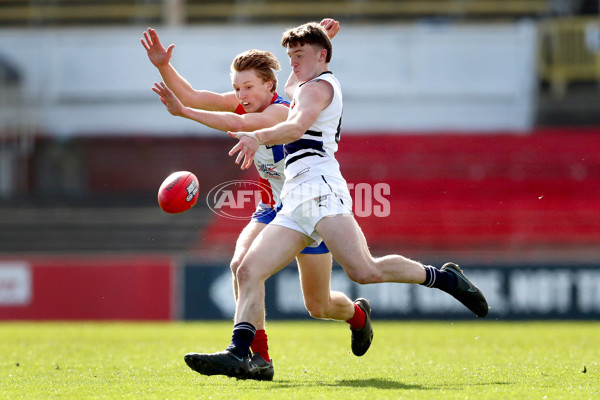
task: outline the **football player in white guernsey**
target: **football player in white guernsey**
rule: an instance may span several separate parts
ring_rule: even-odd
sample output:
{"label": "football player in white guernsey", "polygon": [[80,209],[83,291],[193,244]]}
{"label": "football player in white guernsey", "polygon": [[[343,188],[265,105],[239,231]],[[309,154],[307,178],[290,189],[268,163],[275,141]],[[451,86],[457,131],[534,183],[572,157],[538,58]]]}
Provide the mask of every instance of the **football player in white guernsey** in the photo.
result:
{"label": "football player in white guernsey", "polygon": [[[290,104],[275,93],[277,80],[274,71],[280,69],[278,61],[272,53],[251,49],[236,56],[231,66],[231,76],[234,92],[220,94],[204,90],[195,90],[169,63],[174,44],[164,49],[155,30],[149,28],[141,40],[150,60],[158,69],[165,83],[155,83],[153,89],[159,96],[169,112],[173,115],[187,118],[221,131],[261,129],[286,120]],[[270,146],[260,146],[253,160],[262,182],[270,188],[270,204],[260,204],[251,220],[238,237],[231,265],[233,279],[234,297],[238,298],[237,270],[250,245],[266,225],[272,221],[281,205],[280,195],[284,180],[284,151],[282,145]],[[297,258],[305,304],[311,315],[316,318],[330,318],[340,308],[344,308],[349,299],[340,292],[330,291],[328,284],[326,289],[312,284],[313,271],[331,270],[331,255],[324,243],[304,248]],[[251,346],[253,352],[252,359],[253,371],[246,377],[261,380],[273,379],[274,370],[269,355],[263,315],[263,324],[256,324],[257,332]],[[339,22],[325,18],[322,23],[332,39],[339,31]],[[323,289],[328,291],[328,297],[321,296]]]}
{"label": "football player in white guernsey", "polygon": [[[229,151],[244,168],[248,168],[259,145],[284,144],[286,149],[285,168],[286,179],[282,194],[283,207],[272,223],[267,226],[253,242],[238,270],[239,293],[231,342],[225,351],[216,353],[190,354],[197,371],[206,375],[218,374],[242,377],[248,361],[248,347],[252,339],[255,324],[261,324],[264,311],[264,281],[283,267],[306,245],[324,240],[334,256],[352,280],[361,284],[392,282],[420,284],[441,289],[451,294],[479,317],[487,316],[487,303],[481,291],[468,280],[456,264],[446,263],[440,270],[398,255],[375,258],[371,255],[365,238],[352,213],[349,193],[334,156],[339,139],[342,110],[342,96],[339,84],[329,69],[331,54],[331,43],[322,27],[316,23],[308,23],[283,33],[282,44],[287,50],[295,80],[285,88],[293,91],[292,107],[286,121],[269,128],[248,132],[228,132],[232,136],[238,138],[240,142]],[[367,300],[359,299],[354,304],[348,303],[346,309],[340,309],[336,319],[356,319],[352,325],[352,350],[359,355],[369,348],[373,335],[370,319],[370,309]],[[315,271],[312,278],[315,283],[330,281],[330,270]]]}

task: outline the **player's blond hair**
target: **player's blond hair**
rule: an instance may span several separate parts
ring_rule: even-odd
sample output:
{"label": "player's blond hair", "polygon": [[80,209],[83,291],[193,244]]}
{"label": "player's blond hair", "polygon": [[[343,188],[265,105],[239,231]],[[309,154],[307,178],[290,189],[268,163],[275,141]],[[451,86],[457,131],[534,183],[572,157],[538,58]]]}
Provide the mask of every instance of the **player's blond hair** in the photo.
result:
{"label": "player's blond hair", "polygon": [[264,82],[273,81],[273,86],[270,92],[275,93],[277,85],[277,79],[275,72],[281,69],[280,64],[276,57],[271,52],[254,49],[239,53],[234,59],[231,65],[231,73],[235,71],[240,72],[248,70],[254,70],[259,78]]}
{"label": "player's blond hair", "polygon": [[331,61],[332,53],[332,45],[325,29],[318,22],[311,22],[292,28],[284,32],[281,43],[284,48],[294,47],[298,45],[303,46],[306,44],[314,45],[327,50],[326,62],[328,63]]}

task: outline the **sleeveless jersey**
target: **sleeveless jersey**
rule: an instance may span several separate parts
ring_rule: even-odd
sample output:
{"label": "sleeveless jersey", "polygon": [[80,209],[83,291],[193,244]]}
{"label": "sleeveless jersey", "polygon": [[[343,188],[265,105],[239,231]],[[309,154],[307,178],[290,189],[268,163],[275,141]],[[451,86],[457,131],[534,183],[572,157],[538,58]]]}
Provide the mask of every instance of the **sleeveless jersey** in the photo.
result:
{"label": "sleeveless jersey", "polygon": [[332,85],[334,92],[331,102],[320,114],[316,121],[303,135],[300,139],[284,145],[285,155],[285,176],[286,182],[283,189],[285,193],[309,179],[323,175],[342,178],[339,165],[334,155],[338,148],[343,106],[341,89],[339,83],[331,71],[325,71],[320,75],[298,86],[294,94],[292,104],[293,109],[298,92],[303,85],[312,81],[324,80]]}
{"label": "sleeveless jersey", "polygon": [[[254,157],[254,164],[258,171],[260,179],[260,184],[261,202],[266,205],[276,210],[281,205],[281,192],[284,181],[284,152],[283,145],[278,145],[268,146],[260,145]],[[282,104],[289,107],[289,102],[285,100],[275,92],[270,104]],[[235,113],[241,115],[246,114],[246,112],[241,104],[236,107]]]}

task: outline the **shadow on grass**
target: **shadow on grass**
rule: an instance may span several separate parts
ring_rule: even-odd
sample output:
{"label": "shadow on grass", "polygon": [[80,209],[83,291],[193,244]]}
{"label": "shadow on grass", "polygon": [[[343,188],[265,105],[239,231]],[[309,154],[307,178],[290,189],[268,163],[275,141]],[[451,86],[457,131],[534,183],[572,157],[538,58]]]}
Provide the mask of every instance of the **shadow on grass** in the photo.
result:
{"label": "shadow on grass", "polygon": [[430,390],[435,388],[414,384],[409,384],[397,381],[386,379],[371,378],[369,379],[360,379],[342,380],[335,383],[331,383],[327,386],[335,386],[358,387],[367,387],[381,389],[393,389],[416,390]]}
{"label": "shadow on grass", "polygon": [[287,380],[275,380],[269,383],[273,386],[281,388],[296,387],[306,387],[310,386],[321,387],[343,387],[366,388],[387,389],[396,390],[400,389],[409,390],[430,390],[436,388],[421,385],[411,384],[385,379],[372,378],[368,379],[347,379],[334,382],[328,381],[310,381],[302,382]]}
{"label": "shadow on grass", "polygon": [[281,388],[314,386],[331,387],[372,388],[386,390],[438,390],[442,389],[451,390],[461,390],[468,386],[506,385],[512,385],[514,382],[502,382],[498,381],[488,382],[481,382],[465,384],[438,384],[434,383],[426,385],[406,383],[389,379],[372,378],[368,379],[346,379],[335,382],[314,381],[306,382],[302,382],[286,380],[276,380],[269,383],[273,386]]}

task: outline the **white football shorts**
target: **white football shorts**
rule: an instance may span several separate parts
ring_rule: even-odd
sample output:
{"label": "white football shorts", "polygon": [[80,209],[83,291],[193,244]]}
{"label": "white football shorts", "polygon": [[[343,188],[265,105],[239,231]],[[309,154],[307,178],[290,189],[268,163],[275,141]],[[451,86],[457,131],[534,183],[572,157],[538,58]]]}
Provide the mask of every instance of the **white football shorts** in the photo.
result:
{"label": "white football shorts", "polygon": [[352,214],[352,202],[346,181],[342,179],[331,177],[318,176],[310,179],[293,188],[282,197],[283,206],[271,223],[295,230],[309,237],[314,241],[310,246],[318,246],[323,240],[315,230],[315,226],[323,217],[345,214]]}

